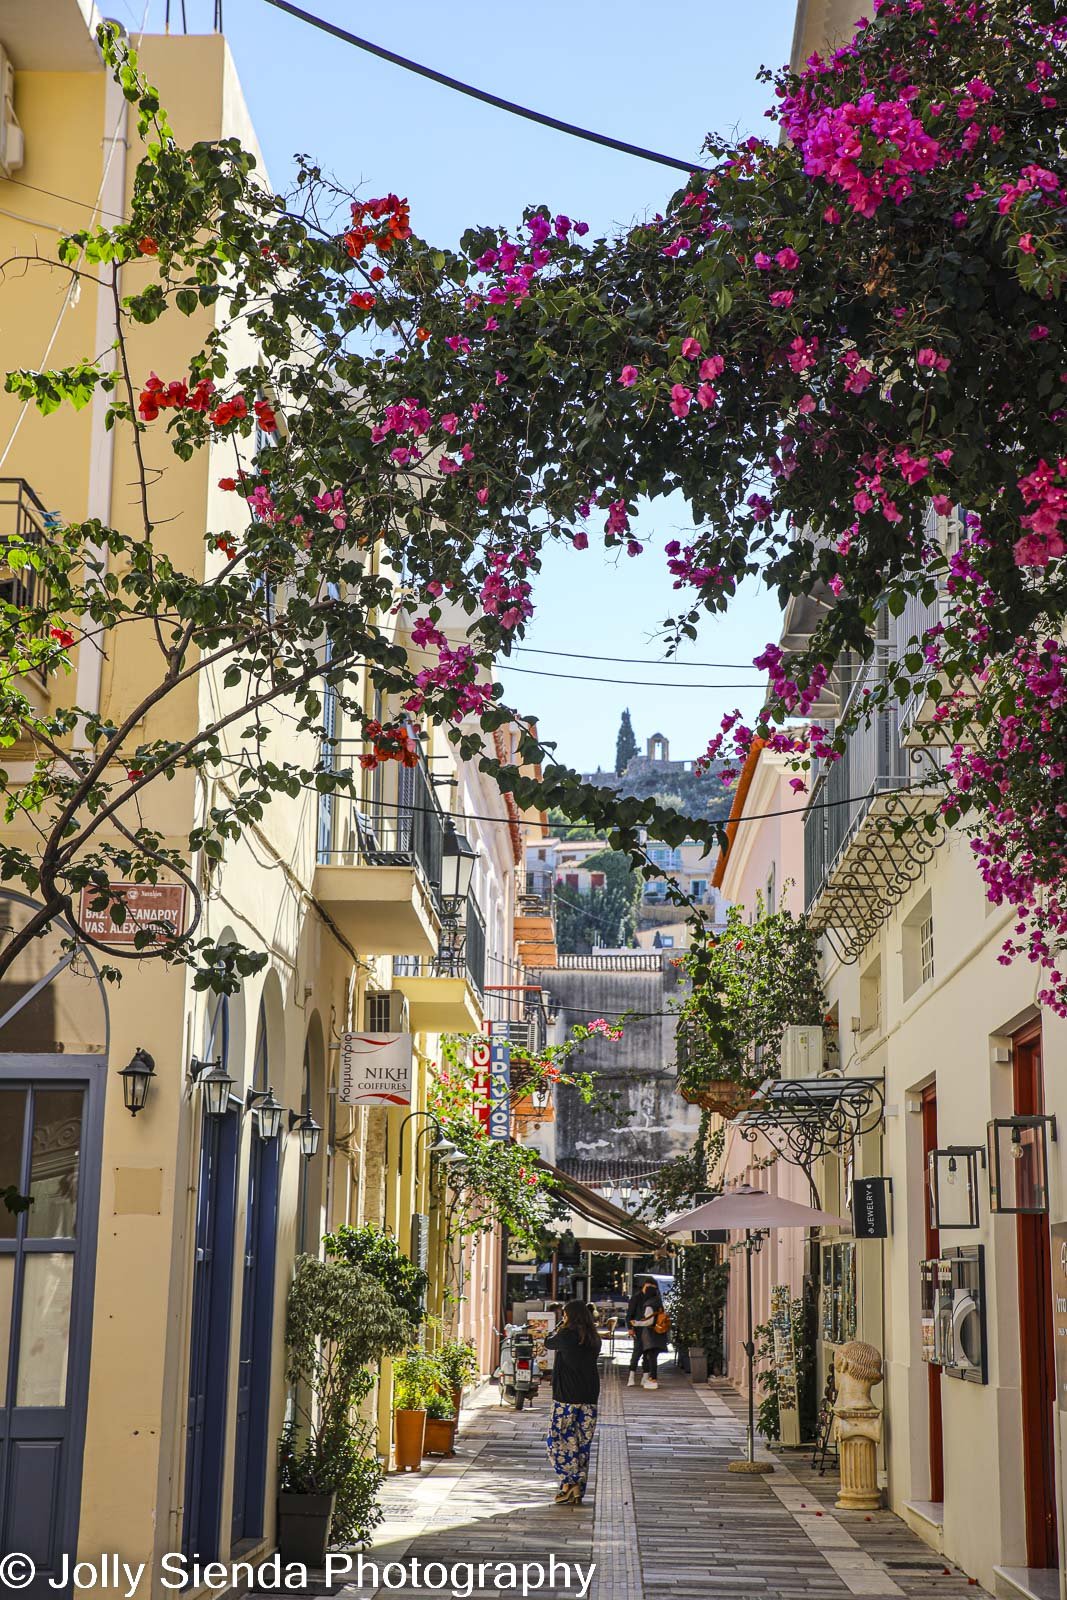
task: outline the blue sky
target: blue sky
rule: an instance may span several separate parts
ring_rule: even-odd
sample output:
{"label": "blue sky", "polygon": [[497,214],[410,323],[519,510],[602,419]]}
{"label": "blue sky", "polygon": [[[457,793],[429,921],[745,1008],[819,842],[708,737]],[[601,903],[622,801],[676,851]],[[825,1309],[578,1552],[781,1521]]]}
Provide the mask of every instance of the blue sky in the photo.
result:
{"label": "blue sky", "polygon": [[[471,223],[516,223],[525,204],[544,202],[603,231],[658,209],[678,184],[675,172],[508,116],[348,47],[257,0],[224,0],[224,23],[274,183],[286,186],[294,152],[306,152],[349,185],[409,196],[416,232],[451,244]],[[753,80],[760,64],[776,65],[789,56],[795,0],[729,6],[720,0],[546,0],[525,7],[480,0],[410,0],[391,6],[356,6],[348,0],[300,0],[304,7],[424,63],[539,110],[683,159],[696,159],[706,132],[762,132],[769,92]],[[557,740],[561,757],[582,769],[612,764],[620,712],[629,705],[639,741],[658,730],[669,737],[674,757],[699,754],[723,711],[736,703],[751,712],[760,698],[751,658],[779,629],[775,599],[754,589],[736,602],[728,619],[710,618],[685,660],[736,664],[737,669],[645,667],[517,653],[514,663],[529,671],[582,673],[611,680],[601,684],[501,672],[509,698],[522,712],[538,714],[543,736]],[[657,661],[657,628],[676,602],[661,545],[688,523],[684,503],[642,516],[638,532],[655,542],[645,557],[620,562],[597,550],[551,553],[535,590],[537,613],[527,644],[537,648]],[[213,0],[184,0],[191,30],[210,27]],[[140,23],[144,0],[116,0],[131,28]],[[150,0],[149,30],[161,31],[165,0]],[[657,687],[636,687],[623,679],[651,680]],[[180,18],[180,0],[172,0],[172,24]],[[717,685],[753,685],[740,693]]]}

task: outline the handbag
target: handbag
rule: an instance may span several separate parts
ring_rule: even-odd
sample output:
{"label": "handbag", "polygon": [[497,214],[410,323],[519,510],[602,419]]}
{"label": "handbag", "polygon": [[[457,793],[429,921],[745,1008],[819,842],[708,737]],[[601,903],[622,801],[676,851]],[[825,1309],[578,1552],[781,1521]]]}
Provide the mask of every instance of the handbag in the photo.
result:
{"label": "handbag", "polygon": [[665,1308],[661,1308],[656,1314],[653,1325],[654,1332],[659,1335],[668,1335],[671,1329],[671,1319],[669,1314]]}

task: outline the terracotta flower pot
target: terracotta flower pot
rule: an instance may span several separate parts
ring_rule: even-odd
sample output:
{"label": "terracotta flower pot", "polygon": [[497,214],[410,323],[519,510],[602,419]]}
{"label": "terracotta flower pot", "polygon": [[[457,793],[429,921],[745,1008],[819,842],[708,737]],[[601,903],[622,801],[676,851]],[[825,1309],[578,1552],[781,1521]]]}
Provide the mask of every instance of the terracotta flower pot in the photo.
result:
{"label": "terracotta flower pot", "polygon": [[455,1454],[454,1443],[456,1428],[456,1418],[444,1419],[427,1417],[423,1450],[423,1455],[438,1455],[451,1456]]}
{"label": "terracotta flower pot", "polygon": [[425,1410],[409,1410],[397,1409],[394,1414],[395,1420],[394,1428],[396,1465],[399,1470],[420,1470],[423,1455],[427,1418]]}
{"label": "terracotta flower pot", "polygon": [[736,1083],[732,1080],[712,1080],[699,1089],[680,1088],[680,1093],[687,1102],[698,1106],[702,1109],[728,1117],[734,1116],[748,1104],[751,1098],[751,1090]]}

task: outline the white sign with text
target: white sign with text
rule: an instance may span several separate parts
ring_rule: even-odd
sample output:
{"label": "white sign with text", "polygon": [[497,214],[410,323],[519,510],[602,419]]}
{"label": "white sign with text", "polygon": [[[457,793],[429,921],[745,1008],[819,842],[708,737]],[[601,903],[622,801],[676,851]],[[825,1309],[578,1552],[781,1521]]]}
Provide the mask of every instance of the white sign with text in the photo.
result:
{"label": "white sign with text", "polygon": [[378,1106],[405,1106],[411,1104],[413,1065],[412,1035],[408,1033],[349,1033],[342,1034],[338,1091],[338,1100],[344,1104]]}

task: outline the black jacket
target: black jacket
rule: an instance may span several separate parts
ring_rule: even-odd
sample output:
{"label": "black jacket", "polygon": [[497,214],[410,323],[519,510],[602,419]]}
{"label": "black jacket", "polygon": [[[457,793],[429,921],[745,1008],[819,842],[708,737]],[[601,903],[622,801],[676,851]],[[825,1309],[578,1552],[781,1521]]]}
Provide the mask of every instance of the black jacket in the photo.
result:
{"label": "black jacket", "polygon": [[555,1362],[552,1377],[552,1392],[554,1401],[578,1405],[597,1405],[600,1389],[600,1377],[597,1362],[600,1349],[599,1337],[592,1343],[580,1343],[577,1330],[562,1327],[545,1339],[546,1347],[555,1351]]}
{"label": "black jacket", "polygon": [[669,1336],[656,1333],[654,1323],[644,1327],[632,1328],[634,1322],[643,1322],[651,1310],[653,1317],[664,1308],[661,1295],[657,1289],[652,1291],[635,1293],[629,1303],[626,1315],[627,1325],[637,1342],[637,1348],[642,1351],[656,1350],[661,1353],[669,1349]]}

